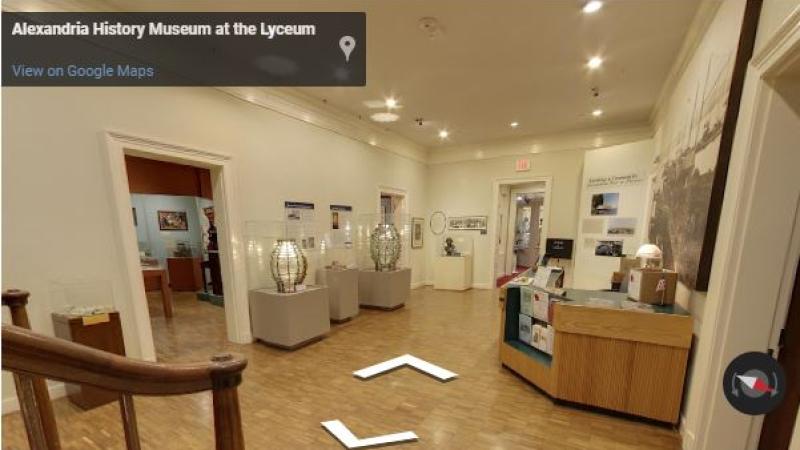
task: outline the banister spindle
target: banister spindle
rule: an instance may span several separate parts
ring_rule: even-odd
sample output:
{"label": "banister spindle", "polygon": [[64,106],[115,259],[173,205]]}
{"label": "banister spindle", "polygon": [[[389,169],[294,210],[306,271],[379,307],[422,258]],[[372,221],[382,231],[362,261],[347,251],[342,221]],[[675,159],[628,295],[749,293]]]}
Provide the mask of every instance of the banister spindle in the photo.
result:
{"label": "banister spindle", "polygon": [[[241,381],[241,372],[228,373],[221,370],[217,372],[212,372],[214,421],[216,450],[244,450],[244,444],[237,388]],[[222,364],[235,360],[231,354],[220,354],[212,357],[211,362]]]}
{"label": "banister spindle", "polygon": [[141,450],[140,441],[138,432],[138,428],[134,406],[133,397],[129,394],[120,394],[119,401],[122,420],[127,450]]}
{"label": "banister spindle", "polygon": [[[45,380],[41,377],[29,376],[23,376],[15,373],[14,377],[21,408],[25,400],[24,396],[30,395],[29,402],[32,400],[38,415],[39,423],[44,435],[44,447],[39,447],[44,450],[61,450],[56,421]],[[31,329],[26,309],[29,294],[26,290],[10,289],[2,292],[2,305],[9,307],[12,324],[21,327]],[[28,427],[37,425],[29,423],[26,416],[25,425],[30,439],[32,430]],[[25,391],[29,387],[31,392]]]}

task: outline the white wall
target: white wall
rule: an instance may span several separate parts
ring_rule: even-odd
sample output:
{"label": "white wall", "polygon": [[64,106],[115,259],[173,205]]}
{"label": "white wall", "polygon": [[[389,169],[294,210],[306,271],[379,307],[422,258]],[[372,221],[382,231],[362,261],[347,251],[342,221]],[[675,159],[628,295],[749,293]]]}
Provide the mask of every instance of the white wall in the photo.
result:
{"label": "white wall", "polygon": [[[126,286],[123,260],[114,231],[114,213],[103,153],[105,149],[102,134],[107,128],[161,141],[230,154],[234,159],[242,220],[276,220],[282,217],[284,200],[312,201],[324,212],[330,203],[354,205],[357,213],[377,210],[377,185],[398,187],[408,191],[411,215],[424,217],[426,172],[425,165],[236,99],[216,90],[205,88],[2,88],[3,166],[3,287],[31,290],[29,312],[34,330],[51,334],[50,311],[60,305],[51,304],[50,287],[52,283],[91,279],[109,283],[114,296],[108,303],[122,304],[131,298]],[[127,353],[133,357],[141,355],[133,322],[122,319]],[[421,250],[412,250],[412,280],[421,283],[425,260]],[[4,373],[4,397],[15,393]]]}
{"label": "white wall", "polygon": [[[493,183],[499,178],[529,178],[541,176],[552,177],[552,187],[548,237],[573,239],[576,235],[577,206],[584,150],[565,151],[531,154],[531,171],[516,172],[513,165],[518,157],[508,156],[484,160],[473,160],[430,165],[428,175],[428,202],[429,212],[440,210],[445,212],[448,216],[489,215],[489,233],[482,235],[475,231],[460,232],[474,238],[473,273],[474,286],[486,288],[493,287],[495,280],[491,279],[490,266],[495,259],[490,253],[490,241],[495,235],[496,218],[492,210]],[[426,242],[433,242],[426,253],[429,257],[427,280],[432,280],[432,259],[437,248],[439,237],[431,235],[428,228]],[[567,269],[569,277],[571,270],[570,264]]]}
{"label": "white wall", "polygon": [[[645,226],[649,173],[653,151],[653,140],[647,140],[638,142],[585,152],[584,166],[578,220],[578,237],[575,242],[574,254],[575,262],[573,287],[581,289],[609,289],[612,272],[619,270],[620,258],[594,255],[594,243],[598,240],[623,240],[623,254],[632,256],[646,237]],[[619,205],[617,214],[613,216],[590,216],[592,194],[619,193]],[[636,218],[636,232],[633,236],[606,235],[607,221],[615,218]],[[601,177],[624,176],[635,173],[642,179],[639,183],[614,186],[589,187],[589,179]],[[583,227],[586,220],[605,222],[600,233],[592,233]]]}

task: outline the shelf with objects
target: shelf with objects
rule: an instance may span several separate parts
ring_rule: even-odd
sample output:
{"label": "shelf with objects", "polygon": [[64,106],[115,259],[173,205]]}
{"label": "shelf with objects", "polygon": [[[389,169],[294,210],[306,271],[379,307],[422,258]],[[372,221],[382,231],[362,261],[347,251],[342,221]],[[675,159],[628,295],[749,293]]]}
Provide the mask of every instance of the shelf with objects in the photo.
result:
{"label": "shelf with objects", "polygon": [[472,262],[473,246],[473,237],[452,233],[446,233],[440,237],[439,252],[434,261],[434,289],[463,291],[472,288],[473,268]]}
{"label": "shelf with objects", "polygon": [[675,304],[654,305],[630,300],[627,293],[555,288],[555,282],[561,275],[540,266],[537,271],[527,270],[500,289],[501,320],[499,350],[501,364],[535,385],[555,399],[606,409],[674,424],[678,422],[687,362],[692,338],[692,321],[687,311]]}
{"label": "shelf with objects", "polygon": [[329,309],[331,322],[338,323],[348,321],[357,315],[359,311],[358,293],[359,273],[355,244],[355,239],[357,227],[353,214],[352,207],[341,205],[330,205],[330,222],[326,226],[320,242],[320,252],[322,265],[316,269],[316,283],[329,287]]}
{"label": "shelf with objects", "polygon": [[314,273],[319,266],[320,254],[319,250],[318,223],[311,221],[285,221],[246,222],[245,228],[249,297],[252,332],[255,339],[276,347],[292,350],[322,339],[330,329],[328,295],[328,288],[314,284]]}
{"label": "shelf with objects", "polygon": [[356,246],[359,270],[359,305],[363,307],[390,311],[403,307],[410,296],[411,272],[409,261],[409,253],[411,230],[411,219],[407,214],[387,213],[363,214],[358,217],[358,229]]}

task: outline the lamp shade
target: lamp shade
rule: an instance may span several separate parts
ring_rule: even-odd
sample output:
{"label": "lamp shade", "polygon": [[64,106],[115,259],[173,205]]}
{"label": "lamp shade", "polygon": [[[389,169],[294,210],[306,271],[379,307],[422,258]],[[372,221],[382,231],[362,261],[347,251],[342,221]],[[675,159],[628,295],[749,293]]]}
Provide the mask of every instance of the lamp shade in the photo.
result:
{"label": "lamp shade", "polygon": [[662,253],[661,249],[657,246],[653,244],[645,244],[640,246],[635,255],[637,258],[650,259],[661,259]]}
{"label": "lamp shade", "polygon": [[294,239],[279,239],[276,243],[271,254],[270,266],[273,279],[275,280],[278,292],[284,293],[289,292],[296,292],[296,286],[302,283],[306,277],[307,267],[307,261],[305,256]]}
{"label": "lamp shade", "polygon": [[387,271],[396,269],[396,265],[401,253],[401,246],[400,237],[398,232],[394,225],[390,224],[377,224],[370,236],[370,255],[375,265],[375,271]]}

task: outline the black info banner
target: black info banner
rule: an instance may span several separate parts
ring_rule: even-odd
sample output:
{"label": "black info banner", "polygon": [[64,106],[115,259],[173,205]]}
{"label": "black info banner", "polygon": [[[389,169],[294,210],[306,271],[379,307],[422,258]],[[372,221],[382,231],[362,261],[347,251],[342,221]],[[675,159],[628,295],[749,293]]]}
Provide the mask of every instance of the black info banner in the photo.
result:
{"label": "black info banner", "polygon": [[364,13],[28,13],[2,12],[2,73],[4,86],[364,86],[366,81],[366,18]]}

